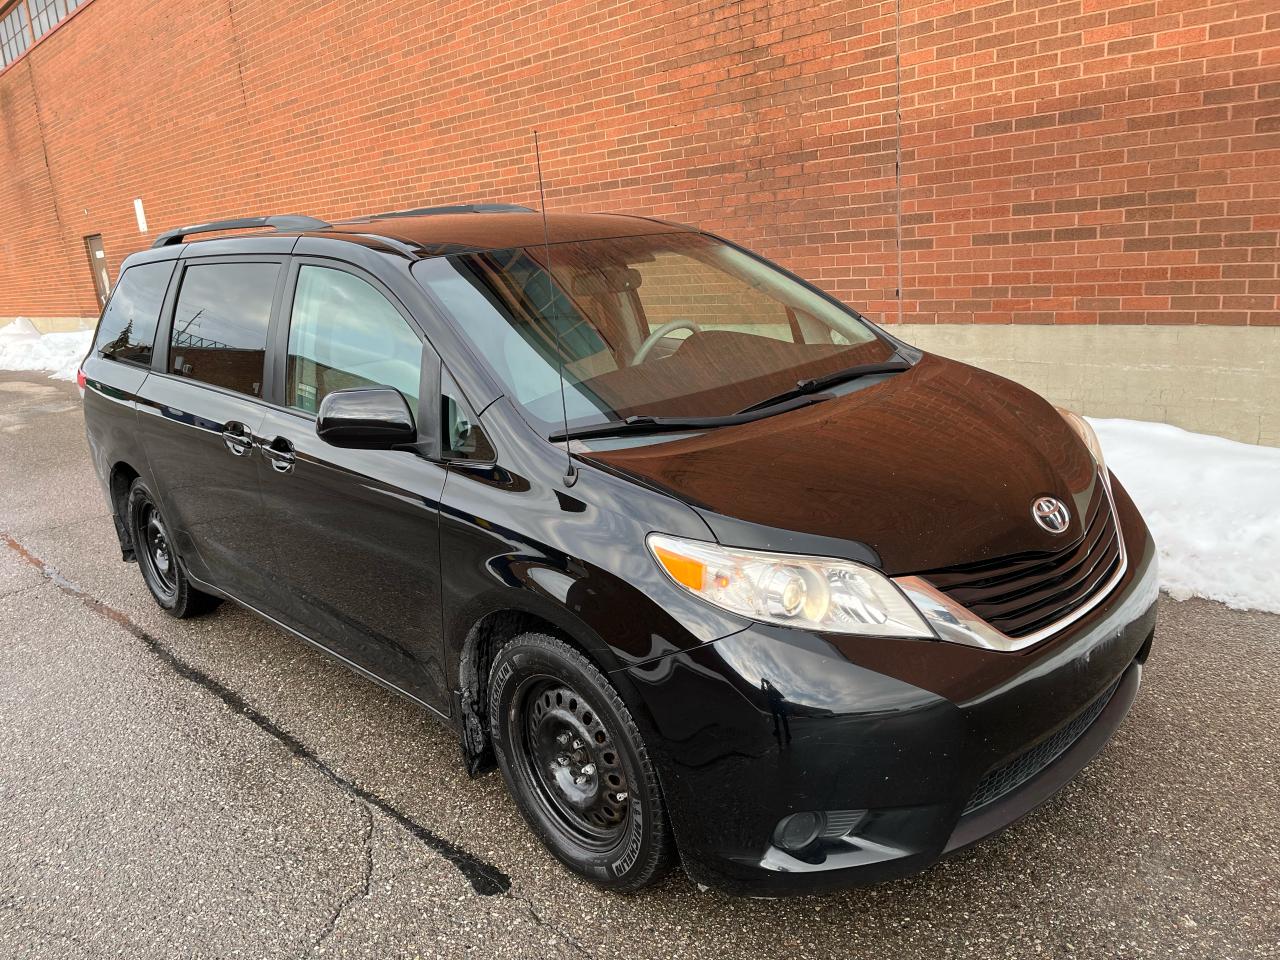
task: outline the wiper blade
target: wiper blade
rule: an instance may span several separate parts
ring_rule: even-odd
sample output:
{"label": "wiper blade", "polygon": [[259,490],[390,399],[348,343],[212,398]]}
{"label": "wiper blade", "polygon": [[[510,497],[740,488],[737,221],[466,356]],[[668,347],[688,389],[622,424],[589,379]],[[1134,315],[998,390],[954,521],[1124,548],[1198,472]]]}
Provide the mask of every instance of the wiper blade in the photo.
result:
{"label": "wiper blade", "polygon": [[548,438],[551,442],[614,436],[708,429],[751,422],[829,399],[832,395],[810,393],[757,410],[752,409],[722,416],[692,417],[673,417],[633,416],[604,423],[587,425],[551,434]]}
{"label": "wiper blade", "polygon": [[852,367],[816,378],[799,380],[793,388],[750,405],[737,412],[741,415],[761,410],[821,391],[836,385],[871,375],[900,372],[910,369],[912,364],[906,360],[896,359]]}

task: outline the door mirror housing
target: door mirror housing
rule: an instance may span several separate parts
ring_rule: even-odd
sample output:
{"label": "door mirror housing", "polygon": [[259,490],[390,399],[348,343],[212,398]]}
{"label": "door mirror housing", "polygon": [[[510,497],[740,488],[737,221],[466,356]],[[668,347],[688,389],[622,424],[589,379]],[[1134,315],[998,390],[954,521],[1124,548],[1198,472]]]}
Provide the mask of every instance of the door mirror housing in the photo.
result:
{"label": "door mirror housing", "polygon": [[413,415],[405,398],[398,390],[390,387],[361,387],[333,391],[323,398],[317,415],[316,433],[322,440],[337,447],[363,449],[385,449],[414,444],[418,439]]}

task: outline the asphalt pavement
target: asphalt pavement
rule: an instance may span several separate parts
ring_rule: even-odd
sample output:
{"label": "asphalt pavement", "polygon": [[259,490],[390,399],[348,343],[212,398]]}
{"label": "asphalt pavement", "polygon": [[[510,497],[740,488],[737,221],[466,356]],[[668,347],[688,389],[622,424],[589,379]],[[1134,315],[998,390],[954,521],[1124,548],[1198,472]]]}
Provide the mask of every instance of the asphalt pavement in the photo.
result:
{"label": "asphalt pavement", "polygon": [[1103,754],[1055,799],[1008,831],[911,879],[832,896],[775,901],[737,900],[699,891],[679,872],[652,891],[627,897],[602,893],[561,870],[526,829],[496,774],[469,781],[452,734],[417,709],[230,603],[203,619],[176,622],[155,608],[134,565],[123,564],[88,455],[76,390],[38,375],[0,374],[0,957],[543,957],[710,958],[1141,957],[1256,958],[1280,954],[1280,617],[1234,611],[1210,602],[1162,600],[1157,640],[1133,713]]}

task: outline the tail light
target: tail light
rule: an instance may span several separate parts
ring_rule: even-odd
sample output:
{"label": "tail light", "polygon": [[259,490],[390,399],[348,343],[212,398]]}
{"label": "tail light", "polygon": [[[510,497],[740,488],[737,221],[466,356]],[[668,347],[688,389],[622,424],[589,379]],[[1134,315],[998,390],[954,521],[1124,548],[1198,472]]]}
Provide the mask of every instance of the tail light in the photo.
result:
{"label": "tail light", "polygon": [[83,369],[77,368],[76,381],[79,392],[83,399],[86,390],[87,379]]}

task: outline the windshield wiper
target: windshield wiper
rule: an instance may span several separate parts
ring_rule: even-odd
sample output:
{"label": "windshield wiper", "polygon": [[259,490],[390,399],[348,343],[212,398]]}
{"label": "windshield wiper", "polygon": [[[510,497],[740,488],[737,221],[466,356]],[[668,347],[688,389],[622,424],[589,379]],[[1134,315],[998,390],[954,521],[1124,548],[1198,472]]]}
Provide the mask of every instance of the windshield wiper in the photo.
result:
{"label": "windshield wiper", "polygon": [[900,372],[910,369],[912,364],[904,359],[896,359],[886,361],[855,366],[816,378],[798,380],[795,387],[752,404],[738,411],[738,415],[746,414],[774,407],[800,397],[809,396],[842,383],[872,375]]}
{"label": "windshield wiper", "polygon": [[807,393],[771,405],[766,409],[748,409],[737,413],[721,416],[691,417],[673,417],[633,416],[604,423],[587,425],[551,434],[548,438],[551,442],[561,442],[566,440],[664,432],[701,430],[746,423],[829,399],[832,395]]}

